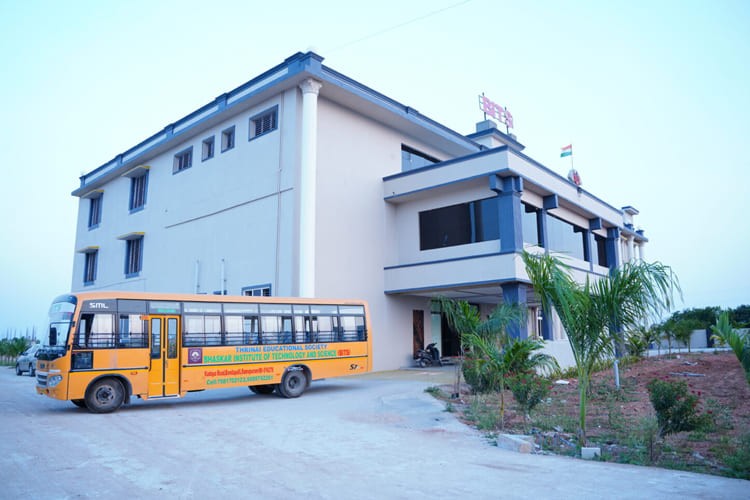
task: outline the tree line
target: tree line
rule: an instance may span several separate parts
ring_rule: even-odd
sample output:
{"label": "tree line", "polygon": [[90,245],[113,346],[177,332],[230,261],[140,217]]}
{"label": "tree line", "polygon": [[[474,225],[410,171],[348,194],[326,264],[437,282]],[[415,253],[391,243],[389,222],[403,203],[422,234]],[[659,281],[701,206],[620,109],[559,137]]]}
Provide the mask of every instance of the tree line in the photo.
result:
{"label": "tree line", "polygon": [[7,330],[4,338],[0,340],[0,361],[3,364],[13,363],[17,357],[27,349],[30,345],[36,341],[36,327],[26,329],[25,335],[20,335],[17,330]]}

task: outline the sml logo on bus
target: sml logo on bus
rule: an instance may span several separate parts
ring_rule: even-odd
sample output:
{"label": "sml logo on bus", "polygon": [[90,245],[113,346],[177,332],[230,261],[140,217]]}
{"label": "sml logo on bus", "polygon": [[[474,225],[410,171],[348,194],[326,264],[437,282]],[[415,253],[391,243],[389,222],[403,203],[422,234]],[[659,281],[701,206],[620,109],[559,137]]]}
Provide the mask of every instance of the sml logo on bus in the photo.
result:
{"label": "sml logo on bus", "polygon": [[99,302],[92,302],[90,303],[89,304],[89,308],[92,309],[108,309],[107,304]]}

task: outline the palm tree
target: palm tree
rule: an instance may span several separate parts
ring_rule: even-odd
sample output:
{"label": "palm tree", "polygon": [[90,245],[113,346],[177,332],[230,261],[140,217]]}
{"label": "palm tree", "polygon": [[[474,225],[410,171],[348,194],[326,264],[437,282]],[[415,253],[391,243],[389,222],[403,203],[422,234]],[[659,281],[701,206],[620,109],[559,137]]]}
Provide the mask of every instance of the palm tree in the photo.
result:
{"label": "palm tree", "polygon": [[689,354],[691,351],[691,340],[694,329],[695,330],[701,329],[702,324],[698,320],[692,319],[680,319],[673,323],[672,328],[675,339],[680,342],[684,343],[687,347]]}
{"label": "palm tree", "polygon": [[[623,330],[636,327],[649,314],[657,315],[672,305],[673,290],[679,290],[678,282],[668,267],[658,263],[652,264],[639,261],[627,263],[610,274],[592,283],[587,277],[585,284],[576,283],[570,273],[568,266],[556,257],[548,255],[534,255],[524,252],[523,257],[528,275],[545,311],[549,314],[554,309],[557,313],[566,332],[570,343],[577,369],[580,399],[579,410],[579,432],[581,445],[586,446],[586,413],[587,393],[596,363],[613,355],[615,342],[621,341]],[[615,363],[615,379],[619,378]]]}
{"label": "palm tree", "polygon": [[732,350],[744,369],[747,381],[750,383],[750,335],[740,333],[731,326],[728,310],[720,313],[715,324],[710,327],[713,333],[712,338],[714,341],[724,345],[728,345]]}
{"label": "palm tree", "polygon": [[[497,307],[486,320],[482,320],[478,309],[464,300],[457,301],[443,297],[438,297],[434,300],[440,305],[442,311],[446,316],[447,321],[459,336],[461,354],[459,363],[457,364],[456,381],[454,396],[458,398],[460,385],[460,376],[464,370],[463,357],[466,352],[471,350],[471,341],[476,339],[471,335],[476,335],[480,339],[489,339],[500,336],[511,323],[523,321],[525,311],[515,304],[503,304]],[[474,370],[474,365],[469,368]]]}
{"label": "palm tree", "polygon": [[556,360],[549,355],[533,352],[543,347],[543,342],[531,339],[518,340],[509,337],[506,330],[510,324],[522,322],[525,318],[525,309],[517,304],[502,304],[497,306],[486,320],[482,320],[478,310],[465,301],[455,301],[444,298],[437,298],[442,310],[446,315],[448,321],[460,336],[461,348],[465,358],[457,369],[455,394],[458,394],[461,373],[476,392],[498,391],[500,398],[500,414],[501,428],[504,424],[504,416],[505,404],[504,393],[507,375],[512,372],[543,371],[552,371],[558,367]]}

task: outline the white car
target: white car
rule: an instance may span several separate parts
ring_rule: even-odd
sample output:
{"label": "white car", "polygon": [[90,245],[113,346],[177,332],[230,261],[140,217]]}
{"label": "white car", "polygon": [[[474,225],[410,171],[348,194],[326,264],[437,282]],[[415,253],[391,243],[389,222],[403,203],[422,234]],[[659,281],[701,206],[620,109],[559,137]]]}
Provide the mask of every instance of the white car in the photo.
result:
{"label": "white car", "polygon": [[35,376],[37,359],[38,353],[42,345],[37,343],[32,345],[17,358],[16,363],[16,375],[20,376],[24,372],[29,372],[29,376]]}

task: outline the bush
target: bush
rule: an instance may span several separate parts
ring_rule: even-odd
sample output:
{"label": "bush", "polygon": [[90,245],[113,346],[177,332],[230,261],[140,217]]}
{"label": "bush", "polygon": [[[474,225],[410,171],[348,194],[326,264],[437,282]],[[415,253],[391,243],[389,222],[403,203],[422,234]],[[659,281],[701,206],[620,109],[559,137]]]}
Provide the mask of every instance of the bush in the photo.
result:
{"label": "bush", "polygon": [[710,422],[710,417],[706,415],[700,415],[697,410],[698,402],[698,397],[688,393],[687,384],[683,381],[675,382],[653,379],[647,386],[650,400],[656,412],[661,436],[679,432],[706,428]]}
{"label": "bush", "polygon": [[547,379],[539,376],[532,372],[512,374],[507,380],[510,389],[516,401],[523,410],[525,415],[528,415],[535,407],[549,396],[551,389],[551,382]]}
{"label": "bush", "polygon": [[726,453],[723,458],[726,463],[730,468],[730,475],[737,478],[746,479],[750,479],[750,433],[749,433],[742,436],[730,452]]}
{"label": "bush", "polygon": [[463,362],[462,367],[463,377],[467,384],[471,387],[473,392],[477,394],[485,393],[494,391],[498,391],[501,387],[496,387],[497,384],[493,384],[491,380],[486,375],[482,369],[482,360],[471,357],[467,355]]}

